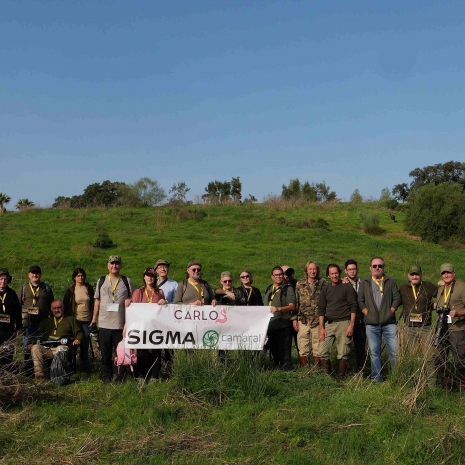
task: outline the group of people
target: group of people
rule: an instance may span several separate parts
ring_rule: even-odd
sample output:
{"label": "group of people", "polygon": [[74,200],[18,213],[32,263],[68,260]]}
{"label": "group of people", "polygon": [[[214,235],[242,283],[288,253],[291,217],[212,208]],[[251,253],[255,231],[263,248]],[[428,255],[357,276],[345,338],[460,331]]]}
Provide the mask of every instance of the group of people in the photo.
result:
{"label": "group of people", "polygon": [[[399,287],[393,278],[385,274],[383,257],[373,257],[370,262],[370,275],[362,280],[358,275],[358,263],[351,258],[344,263],[344,278],[339,264],[329,264],[322,278],[319,263],[310,259],[304,267],[305,277],[299,280],[294,279],[295,270],[286,265],[272,268],[270,284],[262,295],[259,289],[253,286],[253,274],[245,268],[239,274],[240,286],[234,287],[232,274],[227,271],[220,274],[220,286],[214,289],[202,276],[202,264],[198,261],[188,262],[185,280],[179,283],[169,278],[170,261],[158,260],[154,266],[143,270],[143,286],[136,288],[132,280],[121,273],[122,261],[121,256],[111,255],[107,264],[108,273],[97,281],[95,290],[86,280],[86,270],[77,267],[72,274],[74,284],[67,289],[62,299],[56,299],[49,285],[41,280],[42,270],[36,265],[29,267],[28,282],[21,286],[17,293],[10,288],[12,278],[6,268],[0,269],[0,365],[11,363],[14,352],[13,337],[22,333],[25,364],[32,364],[36,377],[45,377],[44,360],[53,358],[57,352],[79,347],[81,371],[89,371],[90,332],[97,329],[101,354],[101,374],[103,383],[111,382],[114,375],[113,353],[125,334],[125,309],[133,302],[161,305],[172,303],[191,305],[216,305],[269,306],[271,315],[267,334],[268,338],[262,354],[269,350],[278,368],[287,371],[292,370],[292,340],[296,341],[301,367],[312,363],[332,374],[331,355],[332,346],[336,348],[338,365],[335,371],[340,379],[345,378],[349,365],[349,354],[354,346],[357,371],[363,371],[369,357],[371,365],[370,378],[378,383],[384,380],[381,352],[383,339],[388,352],[391,368],[395,365],[399,346],[397,330],[396,311],[402,305],[400,317],[408,331],[407,344],[425,344],[425,374],[429,385],[434,385],[438,374],[445,388],[452,389],[454,377],[458,388],[465,389],[465,283],[456,279],[454,267],[447,263],[441,265],[439,285],[423,281],[421,265],[413,264],[408,268],[407,281]],[[153,380],[159,380],[162,363],[162,350],[154,349],[137,350],[139,372]],[[432,347],[432,314],[435,306],[445,309],[449,317],[446,331],[438,347]],[[173,350],[164,350],[164,358],[169,373],[173,367]],[[455,366],[451,371],[447,360],[451,350]],[[58,340],[54,348],[43,344],[44,340]],[[61,344],[64,338],[72,342],[67,345]]]}

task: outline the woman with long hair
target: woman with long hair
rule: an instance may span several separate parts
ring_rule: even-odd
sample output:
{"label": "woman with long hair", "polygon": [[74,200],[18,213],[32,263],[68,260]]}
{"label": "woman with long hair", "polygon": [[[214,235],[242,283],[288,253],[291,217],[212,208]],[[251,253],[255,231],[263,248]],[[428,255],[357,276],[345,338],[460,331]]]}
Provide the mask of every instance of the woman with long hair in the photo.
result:
{"label": "woman with long hair", "polygon": [[[154,268],[145,268],[143,275],[144,285],[134,291],[131,301],[134,303],[145,303],[162,305],[168,303],[165,299],[163,291],[157,285],[157,276]],[[156,381],[160,378],[161,364],[161,349],[137,349],[137,355],[138,359],[137,364],[139,377],[146,378],[151,377],[151,381]]]}
{"label": "woman with long hair", "polygon": [[82,371],[90,371],[89,357],[88,353],[90,341],[90,335],[89,328],[92,318],[94,302],[94,290],[91,284],[86,281],[86,271],[82,268],[77,268],[72,272],[72,277],[74,284],[68,287],[63,298],[64,308],[64,316],[70,316],[75,317],[82,329],[84,337],[80,345],[80,366]]}

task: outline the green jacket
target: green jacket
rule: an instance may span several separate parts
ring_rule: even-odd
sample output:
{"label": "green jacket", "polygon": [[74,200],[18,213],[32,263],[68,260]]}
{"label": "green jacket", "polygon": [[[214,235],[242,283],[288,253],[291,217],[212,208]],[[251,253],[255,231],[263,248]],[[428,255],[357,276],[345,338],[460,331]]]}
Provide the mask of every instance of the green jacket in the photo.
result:
{"label": "green jacket", "polygon": [[361,309],[367,308],[368,312],[364,319],[365,325],[382,325],[396,323],[395,313],[391,312],[391,307],[397,310],[397,309],[402,303],[401,297],[395,280],[385,274],[383,285],[383,296],[381,302],[380,308],[378,308],[374,300],[372,288],[372,278],[371,276],[361,280],[358,293],[358,303]]}
{"label": "green jacket", "polygon": [[56,334],[54,334],[55,328],[55,318],[52,316],[41,321],[39,328],[37,332],[37,337],[40,337],[45,340],[48,339],[55,339],[68,338],[72,340],[78,340],[81,342],[83,338],[83,333],[80,326],[74,317],[63,317],[61,321],[57,325],[56,330]]}

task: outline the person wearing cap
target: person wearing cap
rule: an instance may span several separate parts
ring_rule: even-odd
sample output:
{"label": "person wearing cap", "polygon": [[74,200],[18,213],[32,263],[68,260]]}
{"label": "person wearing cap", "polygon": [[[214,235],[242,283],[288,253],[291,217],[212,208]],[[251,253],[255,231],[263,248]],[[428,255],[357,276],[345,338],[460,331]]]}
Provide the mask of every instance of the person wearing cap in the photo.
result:
{"label": "person wearing cap", "polygon": [[[144,285],[136,289],[132,295],[131,302],[138,303],[144,303],[162,305],[167,303],[164,296],[163,290],[160,289],[157,284],[157,274],[154,268],[145,268],[143,275]],[[144,379],[150,376],[153,381],[157,381],[160,377],[161,365],[161,349],[137,349],[137,356],[138,358],[137,369],[139,376]],[[125,332],[123,329],[123,335]]]}
{"label": "person wearing cap", "polygon": [[291,371],[293,368],[291,356],[292,344],[293,321],[296,317],[294,313],[296,300],[294,291],[291,285],[284,282],[284,274],[281,266],[277,266],[272,269],[271,276],[273,283],[267,287],[265,294],[264,303],[270,307],[271,317],[268,328],[268,341],[264,349],[269,349],[278,368],[284,371]]}
{"label": "person wearing cap", "polygon": [[[131,301],[131,297],[135,289],[133,282],[127,277],[120,273],[123,264],[120,256],[113,255],[108,258],[107,266],[109,274],[100,278],[97,283],[94,298],[94,311],[90,327],[98,323],[100,347],[101,353],[101,362],[102,380],[106,383],[111,382],[113,375],[113,352],[123,337],[123,330],[125,323],[125,307],[129,305]],[[117,380],[122,382],[122,377],[118,377]]]}
{"label": "person wearing cap", "polygon": [[20,300],[22,308],[22,313],[23,325],[26,329],[23,334],[24,354],[24,359],[27,363],[30,359],[30,352],[28,348],[29,342],[29,337],[37,331],[41,321],[48,317],[50,313],[51,304],[54,299],[53,293],[49,285],[41,281],[42,272],[40,266],[36,265],[30,267],[28,275],[29,282],[22,285],[17,293]]}
{"label": "person wearing cap", "polygon": [[13,336],[17,335],[22,331],[23,327],[22,323],[21,306],[17,295],[15,291],[8,286],[13,279],[7,268],[1,268],[0,271],[0,367],[10,364],[13,360],[15,346],[12,340]]}
{"label": "person wearing cap", "polygon": [[437,307],[445,307],[450,309],[451,322],[448,326],[448,330],[444,339],[444,343],[441,348],[438,362],[440,365],[440,373],[443,377],[443,386],[452,388],[452,380],[448,377],[450,372],[447,368],[447,361],[449,350],[451,350],[453,355],[457,376],[457,386],[460,391],[465,390],[465,283],[457,279],[453,264],[445,263],[440,266],[441,279],[445,283],[439,287],[437,301],[436,303]]}
{"label": "person wearing cap", "polygon": [[397,329],[395,312],[402,302],[396,281],[391,277],[384,273],[385,263],[383,258],[376,256],[371,259],[370,264],[371,275],[361,280],[358,295],[358,304],[364,316],[368,344],[369,348],[371,363],[371,373],[370,378],[376,382],[383,382],[381,353],[382,345],[382,339],[384,338],[390,359],[391,367],[394,367],[396,361],[397,341]]}
{"label": "person wearing cap", "polygon": [[216,306],[215,295],[209,283],[202,279],[202,264],[198,261],[192,261],[188,263],[187,270],[187,278],[179,284],[175,296],[175,303],[194,305],[209,305]]}
{"label": "person wearing cap", "polygon": [[160,259],[155,263],[154,268],[157,274],[157,286],[163,291],[165,300],[170,304],[174,303],[174,299],[176,291],[178,287],[178,283],[174,280],[169,278],[170,262],[166,260]]}
{"label": "person wearing cap", "polygon": [[252,286],[253,282],[253,275],[248,269],[244,269],[239,273],[239,277],[241,285],[237,290],[239,295],[239,300],[241,303],[241,305],[248,306],[263,306],[263,301],[261,293],[259,289]]}
{"label": "person wearing cap", "polygon": [[[84,336],[81,327],[77,322],[75,318],[70,316],[64,316],[64,306],[62,300],[56,299],[51,304],[51,309],[52,315],[42,320],[36,334],[31,338],[31,342],[28,347],[31,351],[34,368],[35,377],[40,378],[45,378],[44,362],[44,358],[53,359],[56,353],[60,351],[69,351],[68,345],[62,345],[60,340],[64,338],[70,340],[72,346],[76,347],[80,344]],[[60,345],[50,348],[43,346],[36,339],[40,337],[43,340],[55,340],[60,341]]]}
{"label": "person wearing cap", "polygon": [[[357,367],[358,373],[363,371],[367,360],[366,345],[366,330],[364,320],[364,316],[357,302],[357,310],[353,336],[353,340],[355,351]],[[352,259],[348,259],[345,263],[345,271],[346,275],[341,281],[346,284],[350,283],[357,294],[361,280],[358,276],[358,265],[356,261]]]}
{"label": "person wearing cap", "polygon": [[86,271],[82,268],[77,268],[73,270],[72,277],[74,284],[68,287],[63,297],[64,311],[64,315],[75,317],[78,323],[81,327],[84,335],[81,342],[79,353],[81,371],[90,371],[89,354],[89,347],[91,343],[89,326],[91,322],[94,306],[94,290],[91,284],[86,281]]}
{"label": "person wearing cap", "polygon": [[308,260],[304,270],[306,277],[297,281],[296,288],[296,304],[297,320],[293,322],[294,329],[298,331],[297,338],[299,353],[300,367],[309,365],[310,349],[311,349],[315,365],[320,367],[319,336],[319,327],[318,306],[319,296],[323,288],[329,284],[324,278],[320,278],[320,266],[315,260]]}
{"label": "person wearing cap", "polygon": [[426,383],[431,387],[435,386],[436,378],[435,369],[434,350],[431,344],[431,340],[432,334],[431,330],[432,312],[434,305],[433,299],[436,297],[438,288],[435,284],[422,280],[422,267],[418,264],[413,264],[409,266],[407,277],[408,281],[400,286],[399,291],[401,296],[403,309],[402,314],[403,321],[407,329],[407,347],[412,347],[412,351],[422,353],[422,359],[420,368],[425,368],[426,374]]}
{"label": "person wearing cap", "polygon": [[[169,261],[162,259],[158,259],[154,266],[157,276],[157,284],[160,289],[164,292],[165,299],[169,304],[173,304],[178,284],[175,280],[169,278],[170,265]],[[168,374],[172,373],[173,366],[174,350],[172,349],[164,349],[164,360],[166,364],[166,370]]]}

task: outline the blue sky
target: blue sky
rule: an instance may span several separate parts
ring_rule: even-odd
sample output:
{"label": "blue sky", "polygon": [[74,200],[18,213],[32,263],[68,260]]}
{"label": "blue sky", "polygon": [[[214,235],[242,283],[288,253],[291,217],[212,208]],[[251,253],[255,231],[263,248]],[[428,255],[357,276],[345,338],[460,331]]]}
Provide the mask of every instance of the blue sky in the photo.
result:
{"label": "blue sky", "polygon": [[79,195],[88,184],[105,180],[133,182],[145,176],[158,180],[167,191],[175,183],[185,180],[193,195],[201,195],[209,181],[241,177],[244,197],[251,193],[261,200],[266,194],[280,195],[282,184],[293,178],[311,182],[325,181],[344,200],[358,187],[363,196],[378,197],[382,188],[409,181],[408,174],[414,168],[452,160],[464,161],[465,83],[465,1],[254,1],[250,0],[88,1],[2,0],[0,12],[0,157],[3,166],[0,190],[12,197],[11,209],[19,198],[26,197],[43,206],[50,206],[56,196]]}

